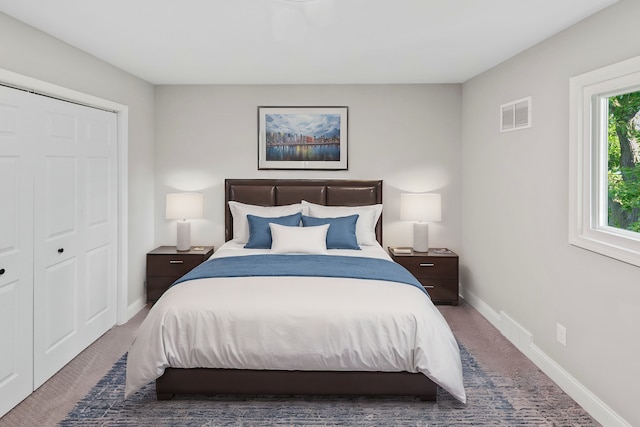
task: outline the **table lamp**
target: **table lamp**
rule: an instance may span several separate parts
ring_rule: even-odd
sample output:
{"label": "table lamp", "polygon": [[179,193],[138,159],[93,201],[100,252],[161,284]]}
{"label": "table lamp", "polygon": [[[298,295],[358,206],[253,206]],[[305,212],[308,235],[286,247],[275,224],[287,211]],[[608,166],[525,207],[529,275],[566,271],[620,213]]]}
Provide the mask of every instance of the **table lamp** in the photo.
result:
{"label": "table lamp", "polygon": [[166,219],[178,219],[177,228],[177,240],[176,247],[178,251],[188,251],[191,247],[190,224],[189,219],[198,219],[203,217],[203,193],[168,193],[166,197]]}
{"label": "table lamp", "polygon": [[428,252],[429,246],[429,222],[441,221],[441,194],[408,193],[406,194],[401,194],[400,209],[400,216],[401,220],[414,221],[413,228],[413,250],[417,252]]}

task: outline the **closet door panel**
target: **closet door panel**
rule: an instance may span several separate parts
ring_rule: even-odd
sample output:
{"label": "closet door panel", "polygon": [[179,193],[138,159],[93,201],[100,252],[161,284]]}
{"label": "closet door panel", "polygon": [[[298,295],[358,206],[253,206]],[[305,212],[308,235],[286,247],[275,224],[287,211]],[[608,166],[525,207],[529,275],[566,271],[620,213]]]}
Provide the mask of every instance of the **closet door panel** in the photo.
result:
{"label": "closet door panel", "polygon": [[[15,346],[19,337],[18,333],[19,329],[18,323],[19,319],[19,290],[20,284],[16,273],[6,272],[0,278],[0,310],[2,321],[0,324],[0,337],[3,337],[4,342],[10,345],[9,351],[0,352],[0,387],[7,382],[12,380],[17,373],[17,360],[15,352]],[[8,260],[5,259],[5,265]]]}
{"label": "closet door panel", "polygon": [[86,307],[86,324],[89,325],[95,321],[99,321],[100,317],[108,313],[110,297],[109,292],[109,282],[110,278],[109,265],[110,258],[108,245],[93,249],[87,252],[87,265],[85,281],[87,284]]}
{"label": "closet door panel", "polygon": [[43,213],[46,220],[45,224],[44,237],[49,241],[77,234],[78,201],[77,188],[77,159],[69,157],[52,157],[45,158],[44,193],[47,210]]}
{"label": "closet door panel", "polygon": [[76,105],[56,101],[41,97],[41,115],[45,125],[41,139],[41,150],[36,160],[35,185],[35,203],[34,294],[35,323],[34,328],[34,387],[37,388],[82,350],[82,335],[79,321],[84,292],[77,278],[82,277],[84,268],[81,250],[82,229],[79,223],[82,217],[81,194],[81,181],[82,159],[78,152],[79,140],[78,124],[79,118],[73,112]]}
{"label": "closet door panel", "polygon": [[110,182],[109,178],[110,166],[108,158],[89,158],[87,161],[87,172],[85,177],[87,185],[86,205],[87,209],[87,227],[94,229],[108,224],[111,218],[109,209],[110,201],[109,197],[110,189]]}
{"label": "closet door panel", "polygon": [[78,332],[76,316],[76,306],[78,298],[77,263],[75,257],[52,265],[45,269],[43,288],[46,294],[47,303],[44,307],[46,321],[44,330],[45,334],[38,338],[43,341],[45,354],[53,354],[59,346],[64,346],[67,341],[72,340]]}
{"label": "closet door panel", "polygon": [[112,297],[109,291],[109,283],[114,279],[110,272],[110,267],[113,255],[113,248],[109,241],[113,219],[110,215],[110,209],[111,201],[109,195],[111,190],[110,173],[110,162],[109,158],[96,157],[87,159],[87,173],[85,179],[87,186],[87,194],[85,199],[87,228],[86,246],[87,266],[86,274],[87,292],[87,301],[86,324],[91,326],[94,322],[101,323],[101,316],[109,317],[108,311]]}
{"label": "closet door panel", "polygon": [[[2,206],[0,209],[0,224],[10,224],[15,225],[19,220],[20,201],[19,194],[19,187],[20,179],[19,175],[20,167],[20,158],[17,156],[0,156],[0,199]],[[19,229],[15,227],[0,226],[0,254],[10,252],[19,246]]]}
{"label": "closet door panel", "polygon": [[86,308],[84,315],[86,339],[90,342],[96,339],[116,322],[116,276],[117,266],[116,262],[117,208],[117,176],[116,172],[117,146],[117,124],[115,114],[98,110],[86,111],[80,126],[83,133],[82,149],[85,156],[85,166],[83,180],[85,184],[84,206],[85,234],[83,241],[86,269],[86,292],[85,296]]}
{"label": "closet door panel", "polygon": [[0,342],[2,346],[0,353],[0,417],[32,392],[33,388],[33,343],[32,339],[33,325],[33,201],[32,197],[33,185],[33,164],[32,157],[36,128],[30,125],[33,115],[25,105],[26,93],[0,86]]}
{"label": "closet door panel", "polygon": [[114,279],[109,273],[109,268],[112,255],[112,246],[108,243],[111,230],[110,203],[109,158],[88,158],[87,163],[87,173],[85,179],[87,186],[87,196],[85,200],[87,227],[86,245],[87,265],[86,275],[87,291],[87,304],[86,323],[90,326],[94,321],[100,323],[100,315],[106,314],[111,298],[109,291],[109,282]]}
{"label": "closet door panel", "polygon": [[32,294],[32,279],[30,274],[21,274],[19,266],[21,262],[19,253],[0,255],[0,269],[6,270],[0,277],[0,338],[3,347],[0,353],[0,417],[14,406],[31,393],[33,381],[32,364]]}
{"label": "closet door panel", "polygon": [[[44,167],[41,173],[40,180],[43,184],[36,197],[42,198],[42,210],[36,211],[36,241],[39,243],[36,248],[36,270],[45,271],[60,263],[77,257],[79,233],[77,222],[79,213],[77,159],[69,157],[58,157],[48,156],[43,159]],[[42,302],[46,304],[47,300],[45,298]],[[38,287],[38,280],[35,285]]]}

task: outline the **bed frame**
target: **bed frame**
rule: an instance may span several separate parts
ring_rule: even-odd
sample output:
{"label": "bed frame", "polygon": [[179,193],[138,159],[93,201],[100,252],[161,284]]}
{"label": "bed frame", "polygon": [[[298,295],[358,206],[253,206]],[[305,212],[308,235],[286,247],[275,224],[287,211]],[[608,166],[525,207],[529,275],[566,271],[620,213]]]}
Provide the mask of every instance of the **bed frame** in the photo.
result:
{"label": "bed frame", "polygon": [[[156,380],[157,400],[171,399],[176,394],[201,394],[214,395],[218,394],[251,395],[359,395],[416,396],[422,400],[431,401],[436,399],[437,385],[421,373],[397,372],[250,370],[232,369],[193,369],[167,368],[162,376]],[[233,222],[227,201],[232,201],[265,206],[273,206],[297,203],[304,199],[313,203],[334,206],[365,205],[382,203],[382,180],[313,180],[291,179],[226,179],[225,184],[225,241],[233,237]],[[382,218],[376,226],[376,239],[382,244]]]}

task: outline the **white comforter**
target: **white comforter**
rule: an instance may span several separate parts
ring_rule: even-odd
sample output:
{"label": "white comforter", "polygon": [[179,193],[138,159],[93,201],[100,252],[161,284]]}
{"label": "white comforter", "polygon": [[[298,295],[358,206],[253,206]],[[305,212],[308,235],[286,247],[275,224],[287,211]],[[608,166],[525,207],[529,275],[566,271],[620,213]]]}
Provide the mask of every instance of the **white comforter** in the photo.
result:
{"label": "white comforter", "polygon": [[[312,277],[240,277],[200,279],[184,282],[169,289],[152,308],[140,328],[128,354],[126,382],[126,397],[162,375],[166,367],[187,368],[203,367],[216,368],[302,370],[349,370],[421,372],[462,402],[466,401],[458,346],[446,321],[427,297],[418,288],[400,283],[373,280]],[[214,257],[264,253],[269,251],[241,249],[240,245],[228,242],[215,253]],[[331,254],[369,256],[388,259],[387,253],[379,246],[357,251],[331,250]]]}

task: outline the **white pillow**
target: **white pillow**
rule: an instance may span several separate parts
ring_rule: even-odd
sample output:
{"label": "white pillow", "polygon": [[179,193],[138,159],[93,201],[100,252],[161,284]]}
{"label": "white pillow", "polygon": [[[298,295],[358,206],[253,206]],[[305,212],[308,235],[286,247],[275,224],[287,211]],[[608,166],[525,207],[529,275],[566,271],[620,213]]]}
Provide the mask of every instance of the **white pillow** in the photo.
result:
{"label": "white pillow", "polygon": [[319,218],[334,217],[341,217],[355,214],[359,215],[356,225],[356,236],[359,245],[369,246],[378,244],[375,231],[376,225],[381,215],[383,204],[356,206],[328,206],[320,205],[302,200],[302,206],[308,209],[308,216]]}
{"label": "white pillow", "polygon": [[280,206],[261,206],[246,204],[234,201],[228,202],[233,221],[233,241],[242,244],[246,244],[249,237],[249,230],[247,214],[263,217],[280,217],[294,214],[302,211],[302,204],[296,204]]}
{"label": "white pillow", "polygon": [[271,252],[280,254],[285,253],[320,254],[327,254],[326,241],[326,236],[330,225],[326,224],[318,226],[306,227],[295,227],[279,225],[280,224],[269,223],[272,235],[272,241]]}

